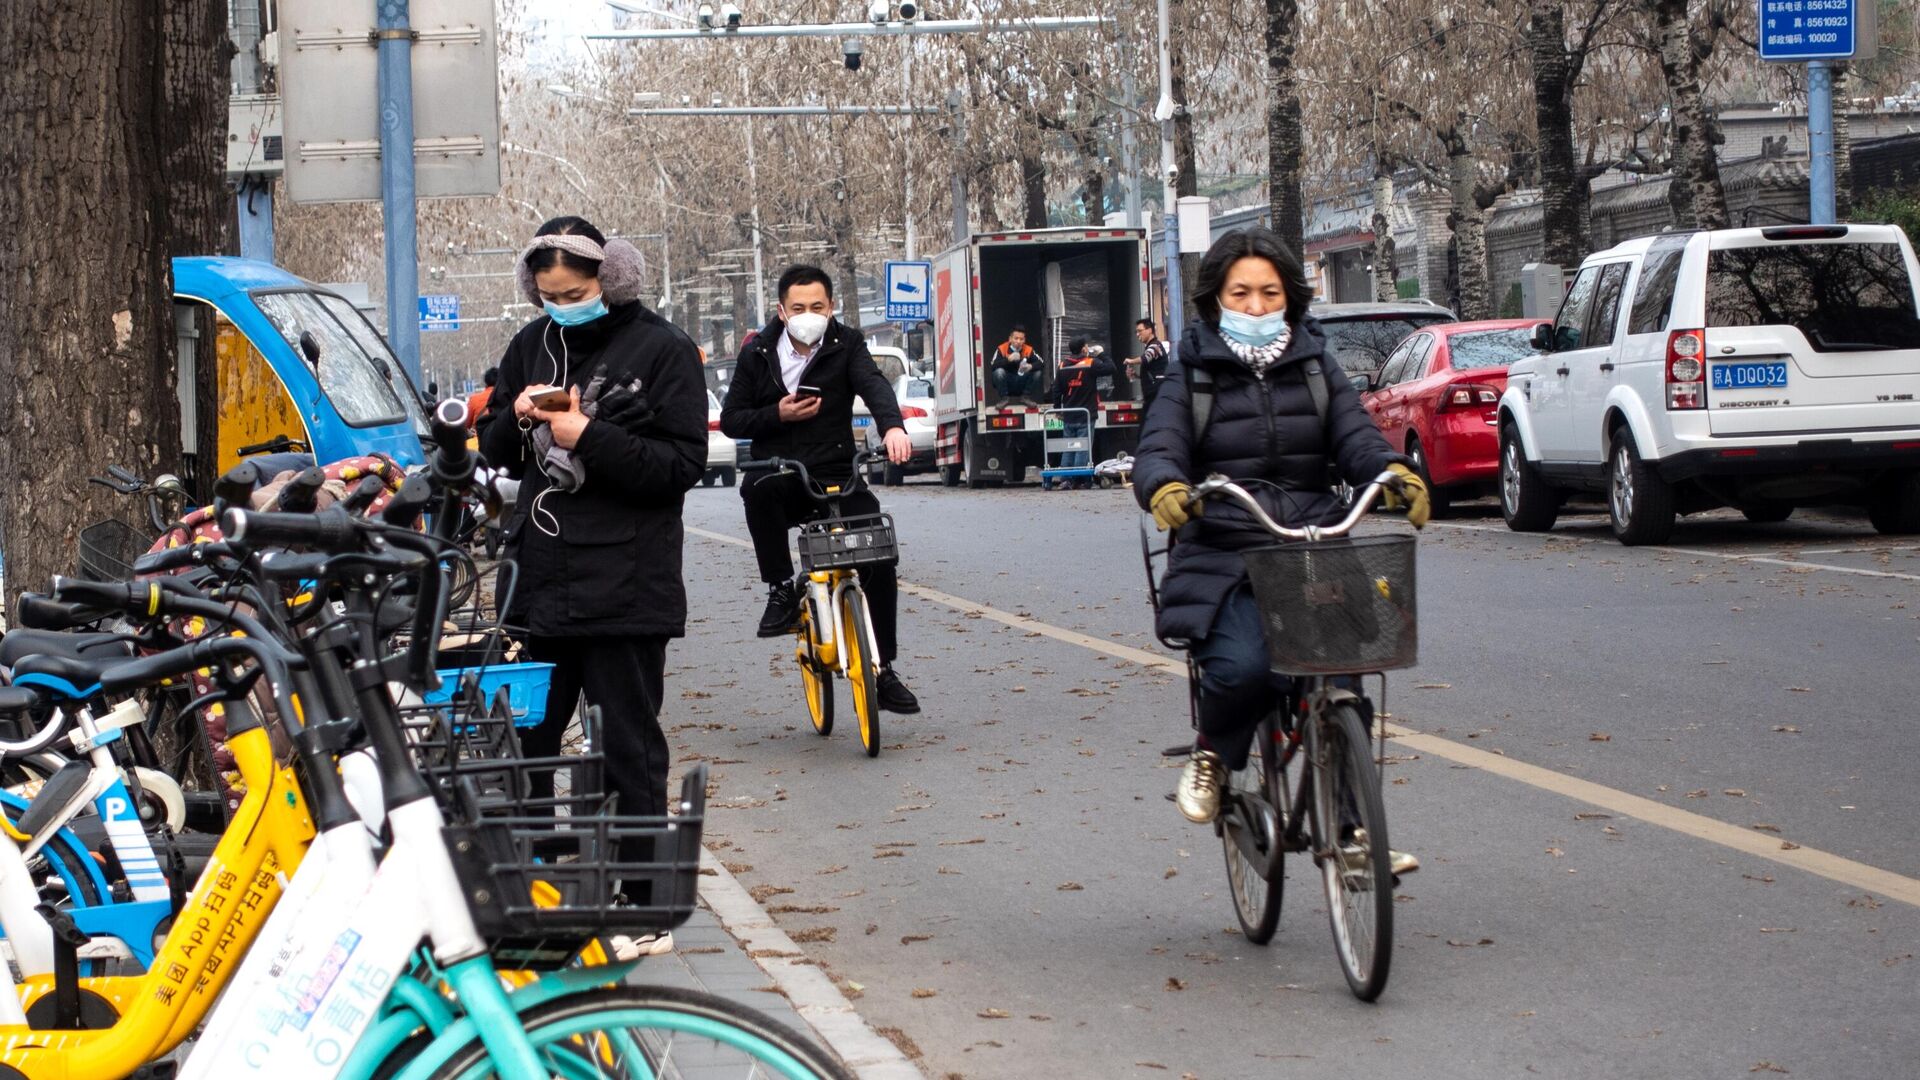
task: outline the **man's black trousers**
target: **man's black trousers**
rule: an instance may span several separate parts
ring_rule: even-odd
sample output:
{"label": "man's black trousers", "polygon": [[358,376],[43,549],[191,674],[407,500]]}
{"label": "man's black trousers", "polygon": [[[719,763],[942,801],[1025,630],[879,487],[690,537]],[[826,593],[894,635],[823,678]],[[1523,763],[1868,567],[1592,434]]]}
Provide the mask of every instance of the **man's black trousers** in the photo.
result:
{"label": "man's black trousers", "polygon": [[[741,485],[747,525],[752,539],[763,582],[771,584],[793,580],[795,572],[787,542],[790,531],[799,524],[826,516],[826,506],[811,499],[796,475],[787,474],[759,474]],[[896,657],[897,597],[896,570],[892,565],[863,568],[858,574],[867,598],[882,665],[890,666]],[[848,516],[881,512],[878,501],[871,491],[862,489],[841,499],[841,511]]]}
{"label": "man's black trousers", "polygon": [[[669,749],[658,719],[668,638],[647,636],[580,637],[532,637],[527,641],[532,660],[555,664],[544,721],[520,734],[524,754],[529,757],[557,756],[581,695],[601,712],[600,750],[604,753],[607,790],[618,794],[618,814],[665,815]],[[533,780],[537,786],[551,785],[551,775]]]}

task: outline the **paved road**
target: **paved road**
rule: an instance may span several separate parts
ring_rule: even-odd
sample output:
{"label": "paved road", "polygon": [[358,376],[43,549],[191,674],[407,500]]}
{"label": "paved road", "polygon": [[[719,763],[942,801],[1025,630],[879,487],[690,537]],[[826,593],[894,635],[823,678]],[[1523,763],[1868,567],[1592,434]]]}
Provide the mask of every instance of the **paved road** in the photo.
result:
{"label": "paved road", "polygon": [[1187,735],[1184,682],[1134,661],[1153,651],[1132,503],[1124,492],[957,491],[917,484],[886,496],[907,545],[903,578],[933,590],[903,597],[903,671],[929,707],[920,717],[886,719],[887,752],[869,762],[846,727],[823,740],[808,728],[788,644],[751,637],[761,604],[734,491],[698,490],[689,498],[688,583],[699,618],[672,654],[666,720],[682,753],[709,759],[719,780],[711,828],[723,857],[782,924],[933,1077],[1590,1077],[1901,1076],[1919,1063],[1920,791],[1907,779],[1920,751],[1913,707],[1920,636],[1920,544],[1887,542],[1846,516],[1804,515],[1772,527],[1721,518],[1685,522],[1665,549],[1620,549],[1597,518],[1574,518],[1549,537],[1512,536],[1489,510],[1430,529],[1421,558],[1422,666],[1389,677],[1388,708],[1410,736],[1389,768],[1393,842],[1426,860],[1399,897],[1392,985],[1376,1006],[1347,995],[1310,867],[1290,861],[1286,915],[1271,947],[1250,947],[1236,931],[1217,842],[1164,801],[1176,774],[1157,752]]}

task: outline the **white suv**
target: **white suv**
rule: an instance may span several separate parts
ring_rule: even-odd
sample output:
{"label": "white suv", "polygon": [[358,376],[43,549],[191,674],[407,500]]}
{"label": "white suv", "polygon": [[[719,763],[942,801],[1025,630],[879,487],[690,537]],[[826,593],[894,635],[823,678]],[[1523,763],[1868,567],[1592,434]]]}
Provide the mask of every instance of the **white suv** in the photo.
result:
{"label": "white suv", "polygon": [[1567,493],[1605,492],[1615,536],[1626,545],[1665,542],[1678,515],[1733,505],[1755,522],[1783,521],[1797,505],[1862,504],[1881,533],[1920,533],[1920,266],[1904,233],[1887,225],[1793,226],[1664,234],[1631,240],[1585,259],[1553,325],[1536,330],[1534,355],[1512,364],[1499,409],[1502,507],[1506,523],[1516,531],[1551,529]]}

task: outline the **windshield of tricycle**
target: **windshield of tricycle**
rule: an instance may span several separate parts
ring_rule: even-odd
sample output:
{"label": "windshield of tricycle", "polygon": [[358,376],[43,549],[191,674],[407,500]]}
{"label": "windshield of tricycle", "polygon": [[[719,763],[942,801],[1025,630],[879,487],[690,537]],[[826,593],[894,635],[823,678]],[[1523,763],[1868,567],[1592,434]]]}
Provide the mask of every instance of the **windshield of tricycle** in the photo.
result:
{"label": "windshield of tricycle", "polygon": [[404,422],[423,437],[429,431],[415,391],[402,368],[378,333],[348,301],[335,295],[313,291],[265,290],[250,294],[255,304],[298,356],[305,356],[301,343],[302,334],[310,334],[319,351],[314,373],[321,389],[346,424],[358,428],[393,425]]}

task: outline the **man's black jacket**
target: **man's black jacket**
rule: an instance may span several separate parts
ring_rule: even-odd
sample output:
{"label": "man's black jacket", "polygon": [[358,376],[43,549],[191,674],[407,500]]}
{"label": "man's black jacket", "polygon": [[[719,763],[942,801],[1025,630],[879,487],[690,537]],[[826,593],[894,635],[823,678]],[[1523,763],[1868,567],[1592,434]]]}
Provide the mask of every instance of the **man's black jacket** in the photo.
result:
{"label": "man's black jacket", "polygon": [[801,461],[815,477],[831,482],[848,480],[855,446],[852,428],[852,406],[855,395],[864,400],[880,433],[904,426],[893,388],[870,356],[863,334],[833,319],[799,381],[821,391],[821,408],[811,419],[792,424],[780,420],[777,404],[790,393],[782,380],[777,344],[786,331],[784,321],[777,318],[741,349],[722,409],[721,431],[736,439],[752,439],[751,456],[755,461],[779,457]]}

